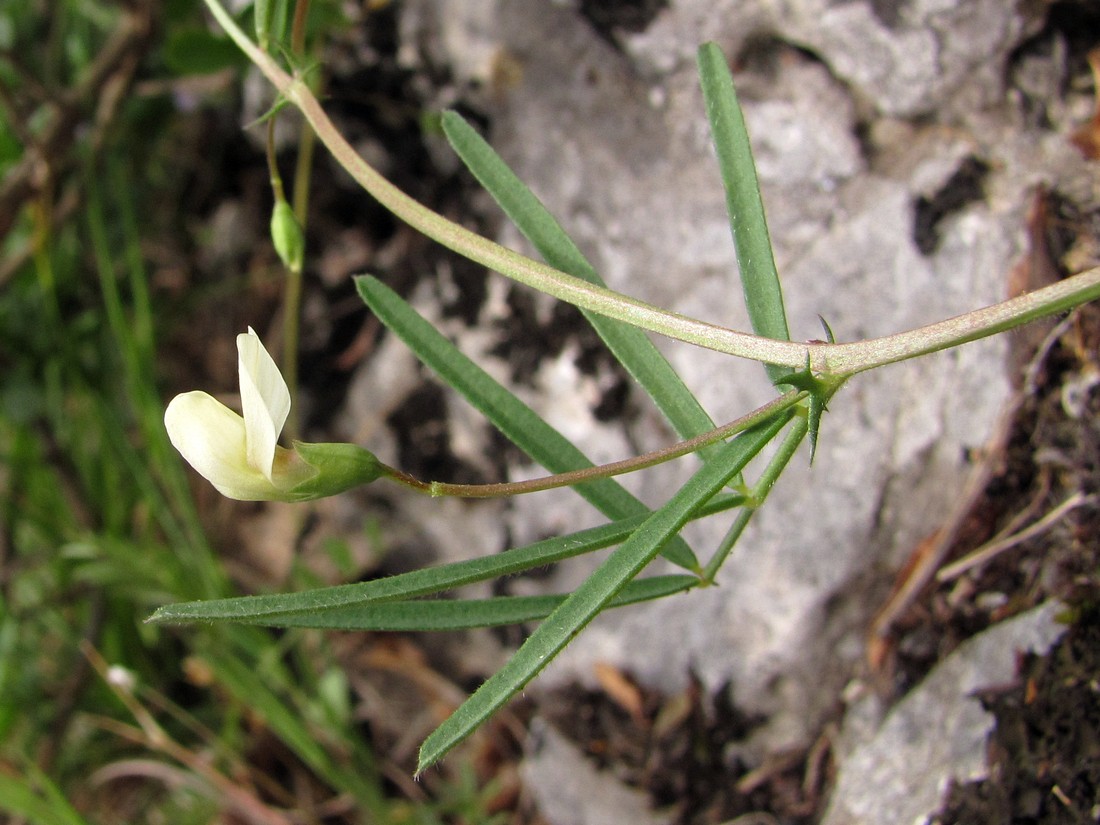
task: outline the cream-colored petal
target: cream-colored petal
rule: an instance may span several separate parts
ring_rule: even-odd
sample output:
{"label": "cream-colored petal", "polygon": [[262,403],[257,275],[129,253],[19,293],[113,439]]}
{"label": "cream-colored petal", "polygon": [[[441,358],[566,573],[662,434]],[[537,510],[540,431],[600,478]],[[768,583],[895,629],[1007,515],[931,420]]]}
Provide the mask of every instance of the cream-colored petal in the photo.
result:
{"label": "cream-colored petal", "polygon": [[249,326],[248,333],[237,335],[239,375],[248,462],[272,482],[273,466],[278,439],[289,413],[291,402],[289,390],[278,368],[253,329]]}
{"label": "cream-colored petal", "polygon": [[165,413],[165,425],[172,443],[189,464],[225,496],[240,500],[266,500],[279,497],[279,492],[268,478],[251,465],[247,458],[245,421],[242,417],[203,391],[193,391],[175,397],[170,403]]}

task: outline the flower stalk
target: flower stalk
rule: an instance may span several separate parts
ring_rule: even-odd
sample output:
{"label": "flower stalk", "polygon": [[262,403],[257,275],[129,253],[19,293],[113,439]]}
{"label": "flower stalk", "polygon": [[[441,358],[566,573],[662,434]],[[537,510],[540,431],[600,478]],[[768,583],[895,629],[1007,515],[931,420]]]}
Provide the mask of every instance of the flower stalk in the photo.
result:
{"label": "flower stalk", "polygon": [[791,391],[737,419],[703,434],[642,455],[615,462],[523,481],[486,484],[455,484],[437,481],[425,482],[398,470],[383,465],[384,472],[393,480],[418,491],[428,493],[434,497],[501,498],[575,485],[601,478],[611,477],[648,468],[698,451],[707,446],[727,439],[768,420],[805,400],[809,393],[802,391]]}

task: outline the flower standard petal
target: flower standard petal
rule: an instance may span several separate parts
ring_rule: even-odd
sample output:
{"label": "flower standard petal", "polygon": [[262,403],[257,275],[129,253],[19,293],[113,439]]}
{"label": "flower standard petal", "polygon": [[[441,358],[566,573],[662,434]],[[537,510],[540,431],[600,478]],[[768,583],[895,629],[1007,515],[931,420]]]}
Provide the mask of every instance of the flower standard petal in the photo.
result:
{"label": "flower standard petal", "polygon": [[248,332],[237,336],[238,360],[247,462],[271,482],[278,438],[289,413],[291,402],[289,390],[278,368],[253,329],[249,327]]}
{"label": "flower standard petal", "polygon": [[193,391],[175,397],[170,403],[165,413],[165,425],[171,442],[193,468],[225,496],[240,500],[257,500],[270,499],[276,491],[273,483],[247,461],[246,426],[243,418],[205,392]]}

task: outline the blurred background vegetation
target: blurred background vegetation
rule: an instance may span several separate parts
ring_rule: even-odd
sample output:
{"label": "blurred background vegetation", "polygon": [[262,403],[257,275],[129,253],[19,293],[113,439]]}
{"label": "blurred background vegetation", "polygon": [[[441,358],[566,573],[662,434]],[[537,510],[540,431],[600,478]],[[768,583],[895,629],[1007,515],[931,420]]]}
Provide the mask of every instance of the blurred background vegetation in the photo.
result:
{"label": "blurred background vegetation", "polygon": [[[6,0],[0,7],[0,820],[35,823],[488,822],[508,792],[469,757],[417,784],[410,780],[407,759],[376,748],[368,722],[355,715],[347,668],[327,635],[277,632],[245,627],[163,628],[142,623],[158,604],[239,593],[223,553],[236,511],[195,487],[162,429],[165,399],[214,373],[228,391],[235,382],[232,335],[278,310],[282,275],[264,234],[270,197],[262,151],[242,137],[242,61],[233,47],[208,27],[200,4],[191,0]],[[334,2],[315,2],[315,18],[336,35],[350,26]],[[238,197],[237,233],[217,230],[221,192]],[[309,574],[292,566],[284,586],[308,586]]]}

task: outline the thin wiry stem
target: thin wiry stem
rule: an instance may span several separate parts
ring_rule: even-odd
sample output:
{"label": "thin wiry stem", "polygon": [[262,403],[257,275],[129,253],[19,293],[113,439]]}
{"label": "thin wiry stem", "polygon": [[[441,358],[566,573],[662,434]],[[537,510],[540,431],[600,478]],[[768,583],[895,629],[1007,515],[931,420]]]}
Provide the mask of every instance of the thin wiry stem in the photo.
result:
{"label": "thin wiry stem", "polygon": [[728,438],[766,421],[799,403],[808,396],[808,392],[790,391],[749,413],[706,433],[642,455],[610,463],[524,481],[483,484],[455,484],[435,481],[425,482],[397,469],[383,465],[386,475],[393,480],[418,491],[435,496],[447,496],[469,498],[501,498],[573,485],[644,469],[697,451],[706,446]]}

